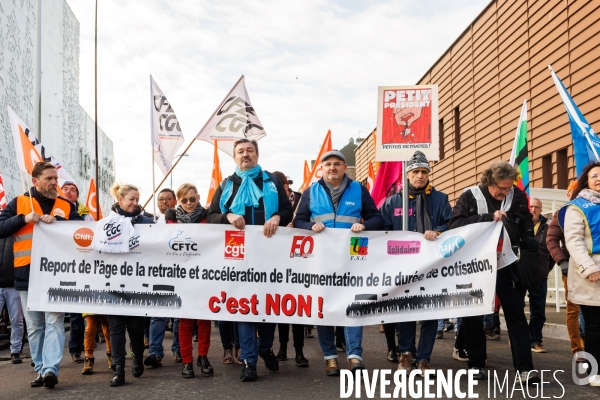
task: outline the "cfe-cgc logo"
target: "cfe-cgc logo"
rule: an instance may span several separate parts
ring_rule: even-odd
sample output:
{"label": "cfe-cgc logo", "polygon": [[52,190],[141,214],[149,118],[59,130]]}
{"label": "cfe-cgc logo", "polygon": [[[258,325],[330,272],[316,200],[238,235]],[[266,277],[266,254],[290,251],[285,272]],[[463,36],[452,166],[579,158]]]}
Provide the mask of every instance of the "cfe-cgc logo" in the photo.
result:
{"label": "cfe-cgc logo", "polygon": [[244,260],[245,231],[225,231],[225,241],[224,258],[231,260]]}
{"label": "cfe-cgc logo", "polygon": [[106,223],[103,228],[105,232],[108,241],[113,240],[122,234],[121,227],[123,226],[119,223]]}
{"label": "cfe-cgc logo", "polygon": [[74,232],[73,237],[74,242],[79,246],[78,251],[82,252],[87,253],[91,251],[90,247],[93,241],[94,233],[92,229],[84,227],[79,229]]}
{"label": "cfe-cgc logo", "polygon": [[313,257],[312,252],[314,248],[314,240],[312,236],[293,236],[292,244],[290,251],[290,258],[309,258]]}
{"label": "cfe-cgc logo", "polygon": [[350,251],[351,260],[358,260],[365,261],[368,253],[368,237],[350,237],[350,246],[349,253]]}

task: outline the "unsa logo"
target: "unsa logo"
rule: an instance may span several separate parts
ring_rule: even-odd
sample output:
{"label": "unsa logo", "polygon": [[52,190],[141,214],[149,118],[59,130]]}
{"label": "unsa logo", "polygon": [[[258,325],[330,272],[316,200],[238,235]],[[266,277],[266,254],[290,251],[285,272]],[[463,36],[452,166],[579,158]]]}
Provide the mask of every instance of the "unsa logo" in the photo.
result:
{"label": "unsa logo", "polygon": [[85,247],[89,247],[92,243],[94,236],[94,231],[89,228],[81,228],[77,230],[76,230],[73,236],[73,238],[75,242],[78,246]]}
{"label": "unsa logo", "polygon": [[314,239],[310,236],[293,236],[292,245],[290,251],[290,258],[298,257],[307,258],[312,256],[312,252],[314,248]]}
{"label": "unsa logo", "polygon": [[460,236],[452,236],[443,242],[440,247],[440,253],[443,257],[447,258],[451,256],[455,253],[461,248],[465,245],[465,239]]}

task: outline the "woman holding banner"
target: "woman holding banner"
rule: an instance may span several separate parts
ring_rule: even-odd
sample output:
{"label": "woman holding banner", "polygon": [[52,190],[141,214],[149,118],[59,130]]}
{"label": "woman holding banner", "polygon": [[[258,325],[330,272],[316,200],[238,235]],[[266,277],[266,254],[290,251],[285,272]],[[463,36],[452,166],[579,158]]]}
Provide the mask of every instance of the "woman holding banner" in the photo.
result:
{"label": "woman holding banner", "polygon": [[[206,223],[206,218],[207,210],[200,205],[200,198],[196,186],[189,183],[185,183],[180,186],[176,193],[177,199],[179,204],[176,210],[177,223]],[[180,318],[179,334],[180,348],[183,363],[182,378],[195,378],[193,366],[193,351],[192,336],[194,324],[194,319]],[[198,357],[197,364],[200,368],[202,375],[206,377],[211,376],[215,373],[207,357],[210,344],[211,320],[197,320],[198,332]]]}
{"label": "woman holding banner", "polygon": [[[564,231],[567,250],[570,255],[568,271],[568,296],[570,301],[581,306],[585,322],[585,349],[596,361],[600,361],[600,221],[600,161],[586,166],[579,178],[572,196],[573,200],[569,202],[559,211],[558,220]],[[587,378],[591,386],[600,387],[600,375],[592,369],[592,375]]]}
{"label": "woman holding banner", "polygon": [[[134,377],[140,377],[144,371],[143,357],[144,349],[144,329],[143,327],[144,317],[136,316],[109,315],[110,337],[114,371],[114,376],[110,383],[111,386],[122,386],[125,382],[125,374],[124,370],[126,349],[125,348],[125,331],[128,331],[134,357],[132,369],[132,373]],[[117,183],[110,189],[117,202],[112,207],[112,215],[116,214],[124,216],[131,219],[132,224],[153,224],[153,220],[142,215],[142,210],[139,204],[139,191],[134,185]]]}

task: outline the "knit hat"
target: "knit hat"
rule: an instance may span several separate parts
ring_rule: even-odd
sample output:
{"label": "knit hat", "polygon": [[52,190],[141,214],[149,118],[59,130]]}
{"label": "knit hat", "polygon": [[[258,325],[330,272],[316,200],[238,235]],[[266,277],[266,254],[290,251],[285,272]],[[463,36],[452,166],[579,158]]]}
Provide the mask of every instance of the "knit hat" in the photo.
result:
{"label": "knit hat", "polygon": [[74,186],[76,188],[76,192],[78,196],[79,195],[79,191],[78,187],[75,182],[66,180],[61,187],[62,190],[65,186],[70,185]]}
{"label": "knit hat", "polygon": [[416,151],[411,158],[407,163],[406,169],[406,173],[414,169],[421,168],[427,169],[430,173],[431,169],[430,166],[426,157],[421,151]]}

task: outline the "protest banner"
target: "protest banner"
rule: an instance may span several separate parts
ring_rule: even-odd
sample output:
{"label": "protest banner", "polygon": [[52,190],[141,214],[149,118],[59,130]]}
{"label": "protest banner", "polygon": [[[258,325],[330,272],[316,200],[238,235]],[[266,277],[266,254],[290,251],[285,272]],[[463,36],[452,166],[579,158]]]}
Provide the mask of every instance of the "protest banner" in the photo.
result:
{"label": "protest banner", "polygon": [[386,161],[408,161],[416,150],[423,152],[429,161],[439,160],[438,113],[438,90],[437,85],[417,85],[415,86],[380,86],[378,92],[378,118],[375,141],[375,160],[379,162]]}
{"label": "protest banner", "polygon": [[[280,227],[272,238],[265,238],[262,226],[247,226],[244,232],[227,225],[189,224],[155,225],[135,225],[139,235],[132,252],[123,254],[99,253],[91,248],[96,223],[74,221],[35,225],[27,309],[39,311],[78,312],[106,314],[173,317],[180,318],[351,326],[487,314],[492,312],[496,275],[496,249],[502,224],[491,222],[476,224],[445,232],[434,241],[425,240],[422,234],[411,232],[367,232],[355,233],[345,229],[326,229],[323,233]],[[112,232],[109,236],[118,237],[118,232]]]}

